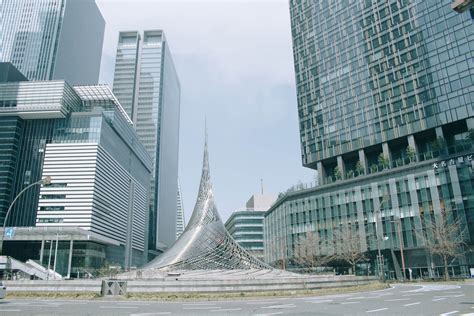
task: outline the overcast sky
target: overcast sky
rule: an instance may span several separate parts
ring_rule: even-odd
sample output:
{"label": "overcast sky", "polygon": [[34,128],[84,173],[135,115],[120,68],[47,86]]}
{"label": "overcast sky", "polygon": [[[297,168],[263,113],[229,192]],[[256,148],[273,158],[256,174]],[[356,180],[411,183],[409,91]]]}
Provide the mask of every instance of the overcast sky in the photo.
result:
{"label": "overcast sky", "polygon": [[124,30],[163,29],[169,44],[181,85],[181,99],[179,176],[184,200],[185,216],[189,220],[195,201],[200,178],[204,132],[204,117],[207,117],[211,174],[218,208],[224,220],[236,209],[243,207],[252,194],[260,190],[260,179],[263,179],[265,191],[277,194],[300,181],[305,182],[313,181],[314,171],[302,167],[300,150],[289,13],[287,0],[215,1],[97,0],[98,5],[106,22],[100,81],[112,85],[118,32]]}

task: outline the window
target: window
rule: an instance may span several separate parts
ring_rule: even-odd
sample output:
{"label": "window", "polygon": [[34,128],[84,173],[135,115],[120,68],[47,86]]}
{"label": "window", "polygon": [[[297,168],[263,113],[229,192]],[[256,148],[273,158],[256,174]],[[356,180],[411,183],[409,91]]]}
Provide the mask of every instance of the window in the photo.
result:
{"label": "window", "polygon": [[63,206],[41,206],[40,209],[40,211],[62,211],[66,208]]}
{"label": "window", "polygon": [[53,194],[47,195],[49,194],[43,194],[41,197],[41,199],[65,199],[66,197],[66,195],[61,195]]}

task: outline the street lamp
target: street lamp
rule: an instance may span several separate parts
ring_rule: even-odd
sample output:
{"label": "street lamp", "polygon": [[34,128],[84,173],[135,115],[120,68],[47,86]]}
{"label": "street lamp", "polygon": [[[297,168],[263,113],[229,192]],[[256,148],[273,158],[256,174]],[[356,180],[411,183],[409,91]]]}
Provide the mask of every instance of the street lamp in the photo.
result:
{"label": "street lamp", "polygon": [[46,177],[38,181],[31,184],[26,187],[21,191],[18,194],[14,199],[10,205],[7,211],[5,218],[4,217],[3,228],[2,233],[0,237],[0,256],[3,252],[3,244],[6,225],[9,216],[11,211],[14,204],[17,200],[25,191],[34,186],[39,184],[42,185],[49,185],[51,182],[51,178],[50,176],[46,176]]}
{"label": "street lamp", "polygon": [[[383,205],[389,201],[389,197],[386,193],[383,197],[382,201],[379,206],[379,209],[376,210],[377,216],[375,220],[376,235],[377,245],[378,254],[377,257],[379,278],[380,278],[382,282],[385,281],[384,264],[384,259],[381,250],[380,240],[378,230],[378,218],[382,223],[381,209]],[[384,241],[388,239],[387,237],[384,237]]]}

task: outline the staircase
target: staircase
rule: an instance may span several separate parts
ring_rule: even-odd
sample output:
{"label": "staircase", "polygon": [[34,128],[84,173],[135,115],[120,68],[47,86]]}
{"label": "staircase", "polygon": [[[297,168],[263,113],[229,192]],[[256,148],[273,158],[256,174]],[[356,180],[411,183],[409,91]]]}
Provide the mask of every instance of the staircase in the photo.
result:
{"label": "staircase", "polygon": [[22,262],[11,257],[7,256],[0,256],[0,271],[5,271],[20,272],[27,276],[36,278],[44,280],[60,280],[64,277],[50,269],[46,268],[32,260],[27,260],[26,262]]}

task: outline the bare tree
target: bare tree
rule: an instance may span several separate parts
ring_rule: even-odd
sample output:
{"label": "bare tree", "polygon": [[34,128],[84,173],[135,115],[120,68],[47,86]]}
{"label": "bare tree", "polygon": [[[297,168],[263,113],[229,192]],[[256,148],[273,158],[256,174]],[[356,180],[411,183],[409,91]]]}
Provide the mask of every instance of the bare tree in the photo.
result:
{"label": "bare tree", "polygon": [[300,266],[306,268],[313,268],[321,266],[325,264],[333,259],[329,254],[327,243],[321,241],[318,235],[311,231],[307,231],[304,236],[300,236],[298,240],[295,245],[293,253],[293,260]]}
{"label": "bare tree", "polygon": [[338,259],[346,262],[352,266],[352,273],[355,274],[355,268],[357,263],[368,260],[363,249],[361,245],[361,240],[359,235],[357,231],[353,231],[348,225],[344,225],[337,229],[334,229],[333,238],[334,236],[334,259]]}
{"label": "bare tree", "polygon": [[426,227],[419,235],[419,237],[423,242],[426,247],[431,254],[439,256],[442,260],[444,268],[444,276],[445,280],[450,280],[448,268],[450,260],[460,257],[464,252],[463,250],[465,243],[466,233],[465,229],[462,229],[460,221],[458,219],[450,218],[449,217],[444,210],[441,214],[436,216],[436,220],[431,221],[431,224]]}
{"label": "bare tree", "polygon": [[277,237],[273,237],[268,244],[266,248],[276,259],[272,261],[271,265],[275,267],[279,267],[283,270],[287,269],[286,268],[286,258],[287,248],[286,241],[284,236],[281,236]]}

